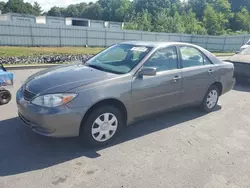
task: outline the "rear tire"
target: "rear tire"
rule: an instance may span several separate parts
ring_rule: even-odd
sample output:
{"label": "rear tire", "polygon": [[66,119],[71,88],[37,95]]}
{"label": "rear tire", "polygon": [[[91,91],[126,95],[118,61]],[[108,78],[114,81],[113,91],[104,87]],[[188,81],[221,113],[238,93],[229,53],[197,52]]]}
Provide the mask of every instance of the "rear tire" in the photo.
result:
{"label": "rear tire", "polygon": [[124,120],[123,120],[121,112],[116,107],[110,106],[105,106],[98,108],[94,109],[83,124],[82,124],[80,132],[80,139],[83,144],[88,147],[101,147],[106,145],[114,141],[124,125]]}
{"label": "rear tire", "polygon": [[219,89],[216,85],[212,85],[208,90],[206,94],[201,105],[202,112],[203,111],[207,113],[212,112],[215,108],[217,105],[219,98]]}
{"label": "rear tire", "polygon": [[12,97],[11,98],[11,93],[7,90],[3,89],[5,90],[0,90],[0,105],[4,105],[9,103],[10,102]]}

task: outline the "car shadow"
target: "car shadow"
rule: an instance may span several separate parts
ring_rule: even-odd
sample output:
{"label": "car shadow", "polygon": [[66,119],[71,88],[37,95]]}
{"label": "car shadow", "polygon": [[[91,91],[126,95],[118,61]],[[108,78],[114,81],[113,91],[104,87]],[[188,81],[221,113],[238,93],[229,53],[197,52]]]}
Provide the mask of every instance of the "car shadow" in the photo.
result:
{"label": "car shadow", "polygon": [[[1,121],[0,126],[0,176],[7,176],[46,168],[81,157],[94,158],[101,157],[98,151],[147,135],[158,131],[166,129],[172,126],[175,126],[187,121],[206,115],[195,108],[186,108],[178,111],[163,113],[149,117],[125,128],[123,132],[117,140],[111,145],[98,149],[91,149],[83,148],[81,144],[79,143],[77,138],[61,139],[49,138],[40,136],[34,133],[23,125],[18,118],[15,118]],[[216,110],[220,110],[221,106],[217,106]]]}

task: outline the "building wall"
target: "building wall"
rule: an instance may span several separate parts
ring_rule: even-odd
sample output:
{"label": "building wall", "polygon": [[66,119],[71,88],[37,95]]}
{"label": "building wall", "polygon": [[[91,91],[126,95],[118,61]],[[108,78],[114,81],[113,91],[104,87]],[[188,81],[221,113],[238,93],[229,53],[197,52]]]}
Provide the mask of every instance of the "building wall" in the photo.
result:
{"label": "building wall", "polygon": [[28,17],[22,16],[12,15],[11,18],[12,16],[12,20],[13,22],[26,23],[35,24],[36,22],[36,18],[34,17]]}
{"label": "building wall", "polygon": [[47,17],[46,20],[46,24],[51,25],[65,25],[65,19],[61,19],[53,18],[54,17],[50,18],[52,17]]}
{"label": "building wall", "polygon": [[0,15],[0,21],[8,21],[9,20],[10,22],[9,17],[8,15]]}
{"label": "building wall", "polygon": [[93,28],[104,28],[104,22],[97,21],[91,20],[90,23],[90,27]]}
{"label": "building wall", "polygon": [[106,47],[118,42],[135,40],[150,41],[165,41],[186,42],[196,44],[205,48],[211,51],[220,52],[233,52],[238,50],[243,44],[249,40],[250,35],[221,36],[206,36],[198,35],[178,34],[166,33],[146,32],[140,31],[120,30],[97,28],[90,28],[78,26],[53,25],[33,24],[29,24],[17,22],[0,21],[0,45],[15,46],[84,46],[86,45],[96,47]]}

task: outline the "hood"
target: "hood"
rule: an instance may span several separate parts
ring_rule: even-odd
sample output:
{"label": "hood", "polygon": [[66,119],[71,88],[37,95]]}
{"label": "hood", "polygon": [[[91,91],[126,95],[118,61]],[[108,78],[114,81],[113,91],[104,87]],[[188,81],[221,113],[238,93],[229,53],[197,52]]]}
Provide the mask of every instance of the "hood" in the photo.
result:
{"label": "hood", "polygon": [[98,70],[88,67],[84,65],[69,65],[67,66],[59,66],[44,70],[37,73],[28,78],[28,79],[25,84],[26,89],[34,93],[38,94],[56,93],[63,92],[82,86],[107,79],[109,79],[118,76],[115,74],[109,73]]}
{"label": "hood", "polygon": [[232,56],[229,60],[232,62],[246,63],[250,63],[250,55],[244,55],[239,54]]}

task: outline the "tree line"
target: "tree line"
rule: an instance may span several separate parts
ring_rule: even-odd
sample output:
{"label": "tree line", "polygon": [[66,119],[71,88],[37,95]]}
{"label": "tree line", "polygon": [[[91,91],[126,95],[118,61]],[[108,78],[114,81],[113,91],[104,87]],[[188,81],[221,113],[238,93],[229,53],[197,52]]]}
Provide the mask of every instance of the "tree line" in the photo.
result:
{"label": "tree line", "polygon": [[10,12],[39,15],[43,15],[65,17],[75,17],[109,21],[125,22],[125,29],[138,30],[157,32],[177,33],[198,34],[221,35],[225,34],[248,33],[250,32],[250,0],[132,0],[98,0],[97,2],[73,4],[66,7],[53,7],[47,12],[42,11],[41,7],[36,1],[34,4],[26,3],[22,0],[10,0],[7,2],[0,2],[0,9],[3,13]]}

